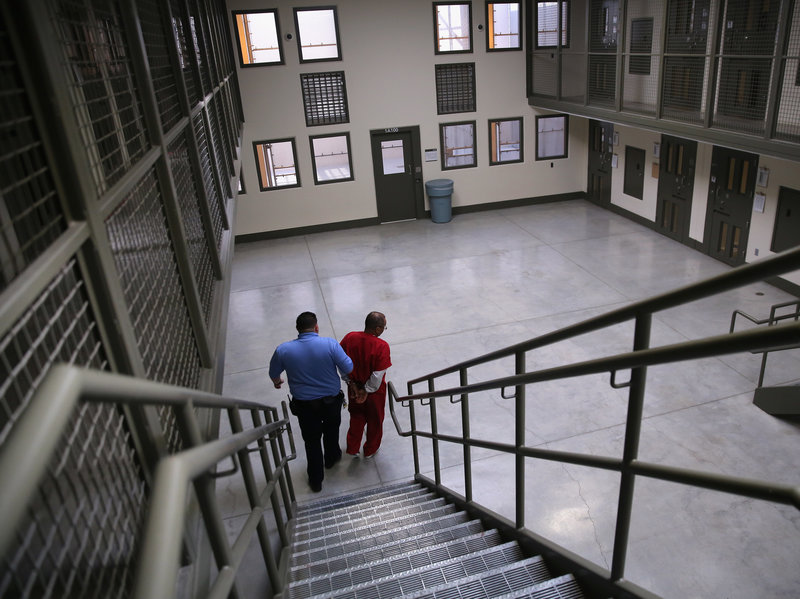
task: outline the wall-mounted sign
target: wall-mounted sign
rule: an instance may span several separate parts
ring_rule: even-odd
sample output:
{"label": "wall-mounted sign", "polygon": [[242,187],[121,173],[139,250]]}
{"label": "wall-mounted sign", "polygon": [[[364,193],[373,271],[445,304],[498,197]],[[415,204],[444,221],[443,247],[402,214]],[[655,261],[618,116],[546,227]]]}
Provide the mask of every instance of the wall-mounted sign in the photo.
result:
{"label": "wall-mounted sign", "polygon": [[438,161],[438,150],[435,148],[431,149],[424,149],[425,155],[425,161],[427,162]]}

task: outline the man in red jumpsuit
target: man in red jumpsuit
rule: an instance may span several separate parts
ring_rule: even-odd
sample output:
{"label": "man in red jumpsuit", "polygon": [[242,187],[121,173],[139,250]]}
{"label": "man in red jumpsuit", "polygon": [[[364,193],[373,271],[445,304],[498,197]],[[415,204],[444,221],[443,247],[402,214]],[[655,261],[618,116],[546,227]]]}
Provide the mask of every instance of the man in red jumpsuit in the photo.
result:
{"label": "man in red jumpsuit", "polygon": [[372,458],[380,447],[382,437],[386,395],[385,372],[391,365],[389,344],[379,338],[386,328],[386,316],[379,312],[370,312],[365,319],[365,327],[363,332],[354,331],[347,334],[341,341],[341,346],[353,362],[354,366],[348,380],[348,399],[350,418],[350,423],[346,438],[348,455],[358,456],[365,427],[366,427],[366,440],[363,446],[363,454],[365,458]]}

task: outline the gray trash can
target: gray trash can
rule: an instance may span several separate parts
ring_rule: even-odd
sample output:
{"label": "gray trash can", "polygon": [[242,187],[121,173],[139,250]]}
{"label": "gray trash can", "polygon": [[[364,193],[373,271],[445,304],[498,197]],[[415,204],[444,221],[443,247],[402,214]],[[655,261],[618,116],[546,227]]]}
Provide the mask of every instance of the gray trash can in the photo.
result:
{"label": "gray trash can", "polygon": [[451,209],[453,186],[453,181],[449,179],[437,179],[426,182],[426,191],[428,195],[430,204],[432,221],[436,223],[445,223],[451,221]]}

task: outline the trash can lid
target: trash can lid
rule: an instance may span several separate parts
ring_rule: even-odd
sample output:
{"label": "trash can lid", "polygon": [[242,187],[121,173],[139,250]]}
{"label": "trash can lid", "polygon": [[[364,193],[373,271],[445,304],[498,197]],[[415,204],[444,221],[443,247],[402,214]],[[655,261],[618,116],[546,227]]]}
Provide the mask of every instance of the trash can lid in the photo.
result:
{"label": "trash can lid", "polygon": [[441,188],[452,187],[454,182],[450,179],[434,179],[426,182],[426,187],[437,188]]}

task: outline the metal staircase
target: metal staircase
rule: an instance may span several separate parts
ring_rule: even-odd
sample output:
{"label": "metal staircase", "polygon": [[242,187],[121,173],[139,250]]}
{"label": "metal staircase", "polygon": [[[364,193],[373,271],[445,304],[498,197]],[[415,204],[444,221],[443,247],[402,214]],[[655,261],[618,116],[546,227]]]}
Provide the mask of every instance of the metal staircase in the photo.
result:
{"label": "metal staircase", "polygon": [[285,599],[346,597],[354,599],[364,597],[523,597],[576,598],[585,596],[572,574],[553,577],[542,556],[529,556],[516,541],[505,541],[497,529],[486,529],[482,523],[417,483],[404,483],[319,501],[298,507],[293,538],[290,547],[287,584],[282,595]]}

